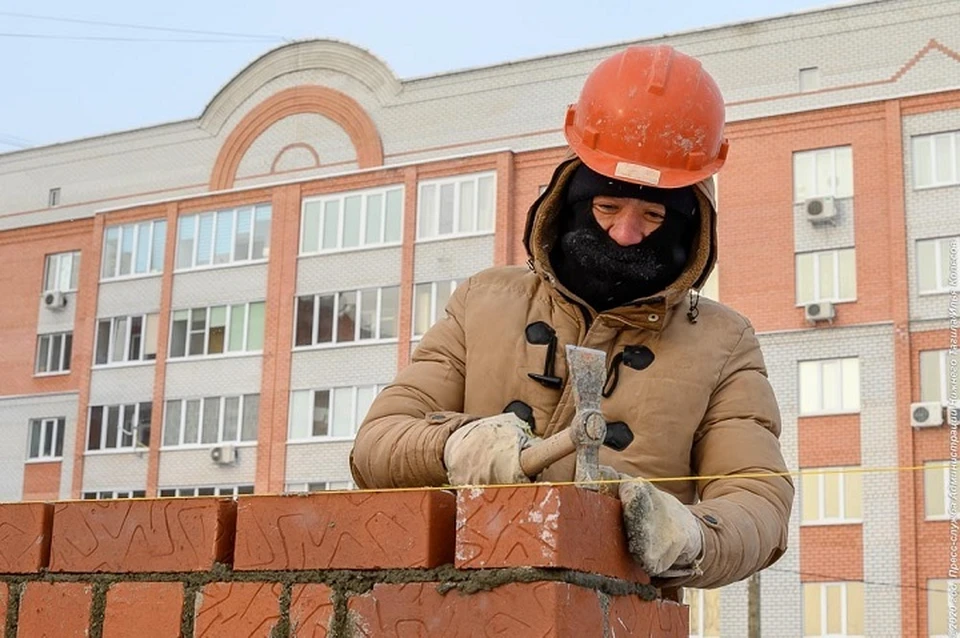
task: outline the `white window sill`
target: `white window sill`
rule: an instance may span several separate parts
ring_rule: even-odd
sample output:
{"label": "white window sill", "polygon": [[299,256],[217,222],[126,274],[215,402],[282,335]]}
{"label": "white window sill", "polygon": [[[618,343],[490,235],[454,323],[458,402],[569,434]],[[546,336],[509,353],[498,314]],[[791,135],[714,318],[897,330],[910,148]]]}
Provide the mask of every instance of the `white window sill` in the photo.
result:
{"label": "white window sill", "polygon": [[50,293],[73,294],[77,293],[79,291],[76,289],[69,289],[67,290],[48,290],[42,291],[39,297],[41,300],[46,295]]}
{"label": "white window sill", "polygon": [[286,444],[291,445],[314,444],[320,443],[322,444],[329,443],[351,442],[355,440],[355,435],[349,436],[327,436],[299,439],[289,439]]}
{"label": "white window sill", "polygon": [[150,366],[155,364],[157,360],[153,359],[151,360],[118,362],[103,364],[95,364],[92,366],[92,370],[101,370],[122,369],[142,367]]}
{"label": "white window sill", "polygon": [[819,299],[802,302],[797,302],[795,305],[796,308],[804,308],[806,305],[818,303],[831,303],[835,305],[854,303],[857,303],[857,298],[843,299]]}
{"label": "white window sill", "polygon": [[926,291],[918,292],[918,297],[934,297],[942,295],[952,294],[956,293],[960,293],[960,288],[953,289],[949,288],[944,288],[931,291]]}
{"label": "white window sill", "polygon": [[39,378],[56,377],[69,375],[71,372],[69,369],[64,371],[44,372],[37,372],[33,374],[34,378]]}
{"label": "white window sill", "polygon": [[127,454],[141,454],[148,451],[148,447],[144,446],[139,448],[129,447],[115,448],[96,450],[85,450],[83,455],[92,457],[101,456],[113,456]]}
{"label": "white window sill", "polygon": [[434,237],[430,237],[422,238],[418,237],[415,242],[417,244],[433,243],[447,241],[462,239],[467,239],[483,237],[494,236],[496,231],[491,230],[489,231],[485,231],[466,233],[447,234]]}
{"label": "white window sill", "polygon": [[120,282],[153,278],[159,278],[163,275],[162,271],[158,272],[141,273],[126,275],[121,275],[114,277],[109,277],[105,278],[101,276],[99,282],[100,286],[114,282]]}
{"label": "white window sill", "polygon": [[184,268],[174,268],[174,275],[186,274],[193,272],[203,272],[215,270],[237,268],[247,266],[254,266],[267,264],[270,258],[261,258],[253,260],[235,261],[224,263],[188,267]]}
{"label": "white window sill", "polygon": [[863,519],[842,519],[840,520],[827,520],[807,521],[803,521],[800,523],[800,527],[827,527],[851,525],[863,525]]}
{"label": "white window sill", "polygon": [[948,513],[943,515],[938,515],[932,516],[928,515],[923,519],[928,522],[948,522],[952,520],[952,518]]}
{"label": "white window sill", "polygon": [[192,355],[173,357],[169,357],[165,360],[167,364],[188,362],[225,360],[249,357],[263,357],[263,350],[249,352],[238,352],[222,354],[204,355]]}
{"label": "white window sill", "polygon": [[955,187],[960,186],[960,182],[949,182],[947,183],[941,183],[926,185],[914,185],[914,190],[919,191],[935,190],[938,189]]}
{"label": "white window sill", "polygon": [[855,410],[841,411],[813,412],[809,413],[798,413],[798,418],[833,416],[859,415],[861,411],[860,409]]}
{"label": "white window sill", "polygon": [[35,465],[49,463],[61,463],[63,459],[62,455],[58,457],[51,457],[29,458],[25,460],[25,464],[31,465]]}
{"label": "white window sill", "polygon": [[389,242],[391,243],[374,244],[370,244],[362,246],[345,248],[325,249],[309,252],[299,252],[298,259],[312,258],[336,255],[349,254],[379,250],[384,249],[390,249],[402,247],[402,242]]}
{"label": "white window sill", "polygon": [[384,345],[397,344],[398,338],[390,338],[388,339],[367,339],[348,342],[326,343],[307,346],[293,346],[293,352],[302,352],[343,349],[353,347]]}
{"label": "white window sill", "polygon": [[160,447],[160,452],[179,451],[186,451],[209,450],[213,448],[228,445],[232,445],[237,448],[253,448],[257,446],[257,441],[244,441],[240,442],[232,441],[220,441],[222,442],[195,444],[171,445],[165,445]]}

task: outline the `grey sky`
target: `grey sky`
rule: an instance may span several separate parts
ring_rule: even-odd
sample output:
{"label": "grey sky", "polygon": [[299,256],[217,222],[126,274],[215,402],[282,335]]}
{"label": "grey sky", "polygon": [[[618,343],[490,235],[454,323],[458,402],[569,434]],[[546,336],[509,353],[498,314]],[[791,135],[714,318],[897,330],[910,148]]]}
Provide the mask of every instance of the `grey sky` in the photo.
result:
{"label": "grey sky", "polygon": [[[167,32],[18,17],[11,13],[191,30],[252,34],[294,39],[329,37],[364,47],[383,60],[402,79],[728,23],[773,16],[840,3],[823,0],[688,0],[681,2],[654,2],[647,0],[486,0],[468,3],[451,0],[281,0],[241,3],[236,0],[168,0],[162,3],[122,0],[0,0],[0,78],[0,152],[196,117],[220,87],[254,59],[284,42],[280,39],[236,40],[225,36]],[[187,39],[220,40],[215,42],[182,42]],[[13,34],[41,35],[45,37],[17,37]]]}

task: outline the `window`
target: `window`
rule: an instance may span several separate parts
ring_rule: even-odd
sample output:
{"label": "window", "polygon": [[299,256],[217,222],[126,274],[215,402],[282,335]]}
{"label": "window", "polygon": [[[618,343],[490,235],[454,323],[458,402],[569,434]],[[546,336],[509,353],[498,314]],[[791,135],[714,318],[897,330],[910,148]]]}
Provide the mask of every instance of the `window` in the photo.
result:
{"label": "window", "polygon": [[958,591],[960,591],[960,581],[954,580],[936,579],[927,581],[928,633],[931,638],[946,638],[949,634],[949,618],[958,610]]}
{"label": "window", "polygon": [[950,495],[960,488],[960,471],[959,466],[948,461],[937,461],[924,464],[924,496],[925,518],[929,520],[944,520],[949,519],[951,514]]}
{"label": "window", "polygon": [[122,450],[134,450],[138,448],[149,447],[150,430],[152,419],[152,402],[142,402],[133,404],[93,406],[89,410],[89,419],[87,451]]}
{"label": "window", "polygon": [[57,418],[46,418],[29,420],[28,447],[28,459],[45,460],[59,460],[62,456],[65,422],[64,416]]}
{"label": "window", "polygon": [[82,499],[87,500],[104,500],[134,498],[145,498],[146,494],[145,490],[107,490],[103,491],[87,491],[83,492]]}
{"label": "window", "polygon": [[233,496],[254,494],[254,485],[240,485],[238,486],[218,486],[196,487],[164,488],[159,490],[159,497],[184,497],[207,496]]}
{"label": "window", "polygon": [[853,196],[853,181],[852,148],[847,146],[794,153],[794,202],[801,203],[811,198],[822,197],[849,198]]}
{"label": "window", "polygon": [[[802,506],[801,523],[808,524],[856,523],[862,521],[862,475],[848,470],[854,468],[818,468],[808,469],[801,473],[800,493]],[[849,471],[839,471],[845,469]]]}
{"label": "window", "polygon": [[859,358],[849,358],[799,362],[799,373],[800,415],[834,414],[856,412],[860,411]]}
{"label": "window", "polygon": [[55,207],[60,204],[61,196],[61,190],[58,186],[58,188],[51,188],[48,193],[48,207]]}
{"label": "window", "polygon": [[799,69],[799,92],[808,92],[815,91],[820,89],[820,71],[818,67],[809,67]]}
{"label": "window", "polygon": [[303,346],[395,339],[397,335],[397,322],[399,306],[399,287],[394,286],[297,297],[296,302],[296,317],[295,346]]}
{"label": "window", "polygon": [[803,305],[808,303],[824,301],[843,302],[855,301],[857,292],[855,248],[796,254],[796,296],[798,304]]}
{"label": "window", "polygon": [[426,182],[422,182],[419,187],[418,232],[418,239],[428,239],[468,234],[492,232],[494,227],[495,207],[495,174],[488,173]]}
{"label": "window", "polygon": [[804,615],[804,636],[864,636],[864,605],[863,582],[849,582],[823,583],[803,583]]}
{"label": "window", "polygon": [[352,438],[365,417],[375,397],[384,386],[369,385],[356,387],[341,387],[330,389],[293,391],[291,395],[290,426],[289,435],[290,441],[327,437]]}
{"label": "window", "polygon": [[950,185],[960,183],[960,166],[958,166],[958,151],[960,151],[960,130],[929,135],[913,137],[914,179],[915,189]]}
{"label": "window", "polygon": [[265,259],[269,256],[271,208],[268,204],[181,216],[178,221],[176,270],[183,270]]}
{"label": "window", "polygon": [[78,287],[78,280],[80,256],[80,251],[75,251],[46,255],[43,291],[44,293],[53,291],[68,292],[76,291]]}
{"label": "window", "polygon": [[938,402],[944,405],[948,405],[948,381],[947,368],[948,350],[933,350],[929,351],[920,351],[919,356],[920,402]]}
{"label": "window", "polygon": [[157,338],[159,322],[159,314],[153,314],[118,317],[97,320],[97,329],[94,365],[107,365],[117,363],[155,360],[157,352]]}
{"label": "window", "polygon": [[325,491],[337,491],[352,490],[356,488],[352,481],[327,481],[300,483],[287,483],[285,487],[285,492],[290,493],[309,493]]}
{"label": "window", "polygon": [[72,332],[39,335],[35,370],[37,374],[47,374],[68,372],[70,368],[72,349]]}
{"label": "window", "polygon": [[260,352],[263,348],[264,316],[265,306],[264,301],[238,304],[179,310],[174,312],[171,329],[170,358],[205,356],[237,352]]}
{"label": "window", "polygon": [[414,338],[422,337],[427,331],[443,314],[450,297],[460,282],[456,280],[416,284],[414,291],[413,326],[413,334]]}
{"label": "window", "polygon": [[311,254],[374,246],[400,244],[403,208],[403,187],[397,187],[340,194],[305,200],[303,204],[300,254]]}
{"label": "window", "polygon": [[101,272],[102,279],[159,273],[163,270],[166,224],[166,220],[154,220],[130,224],[110,226],[105,229]]}
{"label": "window", "polygon": [[252,441],[256,442],[258,433],[259,401],[259,394],[249,394],[237,396],[209,397],[190,399],[166,400],[163,441],[163,447],[208,445]]}
{"label": "window", "polygon": [[960,266],[958,266],[960,250],[960,236],[943,238],[922,240],[917,242],[917,262],[918,284],[920,294],[929,293],[940,293],[960,289]]}
{"label": "window", "polygon": [[703,590],[684,588],[684,601],[689,607],[689,637],[694,638],[720,638],[720,590]]}

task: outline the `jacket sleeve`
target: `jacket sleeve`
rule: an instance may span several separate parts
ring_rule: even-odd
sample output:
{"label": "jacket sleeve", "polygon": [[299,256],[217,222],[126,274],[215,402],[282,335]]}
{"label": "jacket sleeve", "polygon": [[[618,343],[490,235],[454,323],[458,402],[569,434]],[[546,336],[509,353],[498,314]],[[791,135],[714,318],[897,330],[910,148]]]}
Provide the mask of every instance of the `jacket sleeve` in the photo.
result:
{"label": "jacket sleeve", "polygon": [[[701,502],[689,507],[701,524],[704,534],[704,547],[701,576],[670,584],[701,588],[715,588],[741,580],[773,564],[783,555],[787,546],[788,524],[794,496],[794,487],[780,449],[779,439],[781,424],[779,408],[767,375],[759,344],[751,326],[747,324],[721,372],[718,385],[709,403],[707,412],[694,440],[692,461],[696,475],[706,477],[697,483]],[[733,474],[761,475],[748,478],[722,478]]]}
{"label": "jacket sleeve", "polygon": [[357,486],[364,489],[439,486],[447,484],[447,475],[443,460],[444,447],[448,437],[455,429],[475,418],[463,413],[466,347],[464,325],[466,302],[470,284],[469,280],[457,287],[447,305],[445,317],[437,322],[424,336],[409,365],[400,372],[394,381],[377,396],[359,429],[350,456],[350,468]]}

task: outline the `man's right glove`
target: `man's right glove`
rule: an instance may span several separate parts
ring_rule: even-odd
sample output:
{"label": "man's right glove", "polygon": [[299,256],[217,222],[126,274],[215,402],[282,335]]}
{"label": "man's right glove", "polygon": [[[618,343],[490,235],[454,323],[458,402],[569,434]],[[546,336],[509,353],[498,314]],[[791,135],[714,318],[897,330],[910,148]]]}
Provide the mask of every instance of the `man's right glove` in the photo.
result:
{"label": "man's right glove", "polygon": [[530,482],[530,478],[523,473],[520,463],[520,453],[537,440],[533,435],[528,424],[513,413],[509,412],[469,422],[452,433],[445,444],[444,459],[450,485],[491,485]]}

